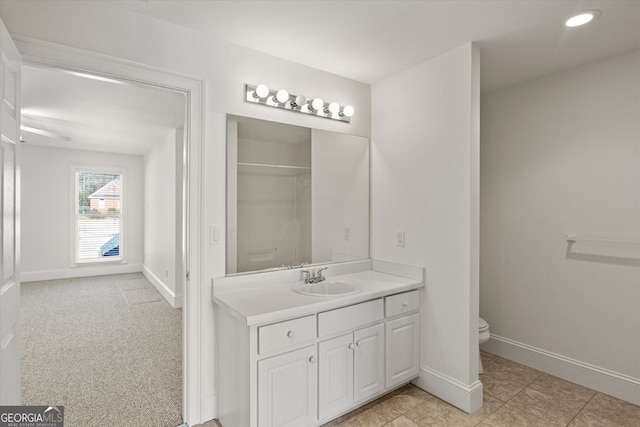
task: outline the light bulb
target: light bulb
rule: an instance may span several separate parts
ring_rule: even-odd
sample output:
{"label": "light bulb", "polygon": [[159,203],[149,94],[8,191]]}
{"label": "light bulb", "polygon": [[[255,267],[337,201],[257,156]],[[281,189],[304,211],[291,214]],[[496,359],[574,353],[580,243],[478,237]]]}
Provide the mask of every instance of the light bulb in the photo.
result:
{"label": "light bulb", "polygon": [[325,113],[328,114],[338,114],[340,110],[340,107],[338,103],[336,102],[331,102],[324,110]]}
{"label": "light bulb", "polygon": [[278,103],[283,104],[289,100],[289,92],[283,89],[280,89],[273,98],[274,103],[275,102],[280,102]]}
{"label": "light bulb", "polygon": [[299,96],[296,96],[294,101],[291,103],[291,107],[294,108],[298,107],[299,109],[307,103],[307,99],[306,97],[302,95],[297,95]]}
{"label": "light bulb", "polygon": [[351,117],[354,113],[354,108],[350,105],[348,105],[343,108],[341,114],[340,112],[340,116],[345,117]]}
{"label": "light bulb", "polygon": [[324,101],[320,98],[316,98],[311,101],[310,108],[313,111],[318,111],[322,109],[324,105]]}
{"label": "light bulb", "polygon": [[266,98],[269,94],[269,87],[263,84],[259,84],[255,89],[254,94],[253,93],[254,98],[259,99]]}

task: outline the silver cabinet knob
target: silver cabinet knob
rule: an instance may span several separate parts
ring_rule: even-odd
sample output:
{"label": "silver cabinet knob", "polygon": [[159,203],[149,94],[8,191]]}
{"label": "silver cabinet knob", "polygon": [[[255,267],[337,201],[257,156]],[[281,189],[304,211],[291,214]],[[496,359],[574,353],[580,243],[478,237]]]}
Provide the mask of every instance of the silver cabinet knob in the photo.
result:
{"label": "silver cabinet knob", "polygon": [[407,303],[409,302],[403,302],[402,305],[402,310],[403,312],[407,310],[409,304]]}
{"label": "silver cabinet knob", "polygon": [[294,338],[295,334],[294,332],[290,330],[290,331],[287,332],[287,337],[290,338]]}
{"label": "silver cabinet knob", "polygon": [[354,345],[353,343],[349,343],[348,348],[349,350],[353,350],[354,349]]}
{"label": "silver cabinet knob", "polygon": [[360,347],[362,344],[361,340],[359,340],[356,342],[356,346]]}
{"label": "silver cabinet knob", "polygon": [[316,361],[316,357],[312,355],[312,357],[311,355],[308,359],[309,363],[314,364]]}

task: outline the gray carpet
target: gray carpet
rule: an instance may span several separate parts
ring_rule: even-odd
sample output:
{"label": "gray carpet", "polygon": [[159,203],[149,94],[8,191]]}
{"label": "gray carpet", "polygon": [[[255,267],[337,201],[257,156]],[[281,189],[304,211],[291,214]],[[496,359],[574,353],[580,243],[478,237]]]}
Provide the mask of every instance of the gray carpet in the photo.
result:
{"label": "gray carpet", "polygon": [[65,405],[65,427],[174,427],[182,423],[182,313],[180,309],[173,309],[141,274],[128,274],[22,283],[21,322],[21,352],[23,405]]}

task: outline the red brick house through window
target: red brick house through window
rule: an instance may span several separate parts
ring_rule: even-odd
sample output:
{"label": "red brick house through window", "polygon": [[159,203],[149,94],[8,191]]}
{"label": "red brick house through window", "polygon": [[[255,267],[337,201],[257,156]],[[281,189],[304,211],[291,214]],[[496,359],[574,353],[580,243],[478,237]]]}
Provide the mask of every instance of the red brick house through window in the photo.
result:
{"label": "red brick house through window", "polygon": [[90,211],[102,214],[106,214],[110,212],[120,212],[121,184],[120,180],[113,180],[102,187],[88,197],[90,201]]}

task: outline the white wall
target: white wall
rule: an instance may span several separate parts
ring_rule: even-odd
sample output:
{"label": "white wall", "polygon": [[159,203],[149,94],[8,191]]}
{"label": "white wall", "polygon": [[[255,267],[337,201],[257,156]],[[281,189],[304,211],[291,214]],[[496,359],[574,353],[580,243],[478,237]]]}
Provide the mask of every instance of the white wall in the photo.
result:
{"label": "white wall", "polygon": [[175,242],[181,241],[181,228],[177,222],[181,207],[177,197],[178,190],[183,178],[177,169],[178,161],[182,159],[181,152],[183,131],[174,129],[162,140],[157,142],[144,157],[144,245],[143,268],[144,274],[174,307],[182,307],[182,275],[180,265],[182,254]]}
{"label": "white wall", "polygon": [[[468,44],[372,85],[372,258],[426,267],[426,286],[423,299],[421,379],[419,383],[429,391],[467,411],[473,411],[482,405],[482,387],[478,380],[477,354],[478,348],[478,267],[479,115],[479,54],[474,46]],[[406,231],[405,247],[396,247],[395,238],[396,230]]]}
{"label": "white wall", "polygon": [[[496,335],[487,349],[640,404],[640,309],[640,245],[575,244],[569,249],[564,235],[569,234],[640,243],[640,50],[483,95],[482,106],[482,193],[480,314],[488,321],[492,335]],[[536,357],[532,349],[546,354],[545,358]],[[577,364],[589,365],[578,369]]]}
{"label": "white wall", "polygon": [[[0,16],[11,33],[78,48],[204,79],[207,90],[205,104],[206,119],[204,124],[205,142],[203,162],[204,167],[203,210],[203,259],[207,260],[204,266],[202,283],[191,283],[201,287],[201,295],[210,296],[210,279],[225,275],[225,244],[223,232],[220,240],[208,245],[210,228],[225,229],[225,134],[227,113],[370,137],[370,89],[368,85],[240,47],[199,33],[115,7],[107,2],[49,1],[19,1],[3,0],[0,4]],[[243,100],[244,83],[263,83],[275,88],[285,88],[291,93],[315,96],[354,106],[356,113],[349,124],[249,103]],[[200,314],[201,334],[201,353],[196,363],[201,363],[202,371],[200,387],[203,398],[197,406],[201,408],[200,421],[206,421],[215,415],[214,347],[213,306],[208,297],[203,297],[197,310]]]}
{"label": "white wall", "polygon": [[[21,215],[22,227],[22,281],[88,276],[142,271],[142,246],[143,190],[142,157],[76,150],[59,149],[31,146],[27,143],[20,146],[21,153],[22,199]],[[70,256],[73,252],[75,235],[70,217],[73,211],[74,195],[71,191],[72,187],[71,166],[108,167],[126,170],[123,206],[125,240],[123,239],[123,251],[127,260],[126,264],[75,267],[71,266],[74,261]]]}

